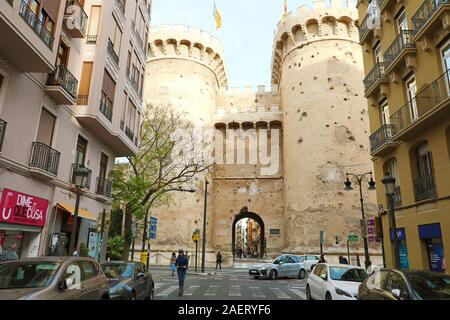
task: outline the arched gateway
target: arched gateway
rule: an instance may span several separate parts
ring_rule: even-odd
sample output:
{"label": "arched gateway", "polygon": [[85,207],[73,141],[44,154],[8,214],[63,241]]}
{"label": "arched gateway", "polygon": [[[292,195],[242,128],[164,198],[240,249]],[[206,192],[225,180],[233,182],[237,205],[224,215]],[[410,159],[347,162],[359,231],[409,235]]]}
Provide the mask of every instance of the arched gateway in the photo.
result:
{"label": "arched gateway", "polygon": [[265,227],[264,223],[262,219],[258,214],[251,212],[249,212],[247,207],[243,207],[245,208],[242,208],[239,214],[235,215],[235,218],[232,225],[232,248],[233,256],[234,258],[236,254],[235,250],[236,246],[236,224],[241,220],[247,218],[255,220],[259,225],[261,229],[260,238],[260,243],[259,248],[261,248],[261,250],[259,250],[259,257],[263,259],[265,248],[265,243],[264,245],[265,235]]}

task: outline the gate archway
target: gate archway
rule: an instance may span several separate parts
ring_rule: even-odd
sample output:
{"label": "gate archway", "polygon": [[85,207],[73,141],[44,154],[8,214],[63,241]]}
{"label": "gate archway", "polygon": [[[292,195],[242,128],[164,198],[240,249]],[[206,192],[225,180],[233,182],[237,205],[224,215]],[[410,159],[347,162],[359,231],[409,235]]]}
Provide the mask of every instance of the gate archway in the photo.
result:
{"label": "gate archway", "polygon": [[252,219],[258,223],[261,229],[260,238],[259,249],[260,247],[259,254],[259,258],[263,258],[264,256],[265,248],[264,244],[265,236],[265,227],[263,219],[257,214],[253,212],[249,212],[247,208],[245,207],[243,208],[242,208],[239,214],[235,215],[235,218],[232,225],[232,247],[233,257],[237,256],[236,255],[236,226],[239,221],[246,218]]}

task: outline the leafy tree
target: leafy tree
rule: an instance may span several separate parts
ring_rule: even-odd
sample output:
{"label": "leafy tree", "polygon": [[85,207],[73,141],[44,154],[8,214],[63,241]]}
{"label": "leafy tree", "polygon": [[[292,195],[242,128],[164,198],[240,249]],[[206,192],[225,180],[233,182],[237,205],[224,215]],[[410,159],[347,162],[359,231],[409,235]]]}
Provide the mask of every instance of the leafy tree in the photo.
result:
{"label": "leafy tree", "polygon": [[112,260],[121,260],[122,258],[123,253],[124,249],[124,241],[123,237],[119,236],[114,236],[116,237],[109,237],[107,241],[107,257],[108,257]]}

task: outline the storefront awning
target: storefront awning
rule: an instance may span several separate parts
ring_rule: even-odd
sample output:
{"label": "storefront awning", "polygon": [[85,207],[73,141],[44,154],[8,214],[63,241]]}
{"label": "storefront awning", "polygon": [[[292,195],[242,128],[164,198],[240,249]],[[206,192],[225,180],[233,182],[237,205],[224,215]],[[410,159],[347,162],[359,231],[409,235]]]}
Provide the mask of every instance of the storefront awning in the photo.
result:
{"label": "storefront awning", "polygon": [[[79,208],[78,212],[78,216],[89,220],[98,221],[98,218],[92,213],[87,210],[83,209],[84,208]],[[74,213],[75,209],[73,205],[71,205],[64,203],[58,203],[58,207],[59,207],[63,210],[68,212],[72,214],[70,215],[74,215]]]}

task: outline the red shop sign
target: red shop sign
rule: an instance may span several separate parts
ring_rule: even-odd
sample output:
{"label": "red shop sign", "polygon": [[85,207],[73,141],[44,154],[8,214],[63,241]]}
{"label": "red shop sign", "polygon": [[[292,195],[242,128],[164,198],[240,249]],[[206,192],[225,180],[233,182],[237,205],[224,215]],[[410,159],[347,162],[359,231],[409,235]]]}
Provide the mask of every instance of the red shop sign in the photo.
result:
{"label": "red shop sign", "polygon": [[40,227],[44,227],[46,220],[46,216],[48,205],[48,200],[36,197],[8,189],[4,188],[3,191],[0,206],[0,222],[35,226]]}

